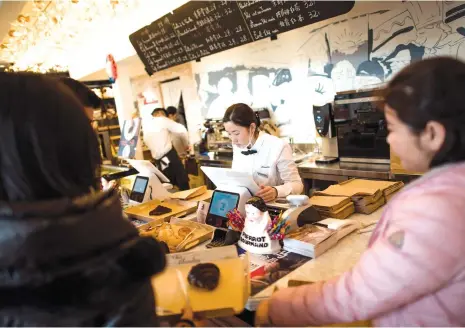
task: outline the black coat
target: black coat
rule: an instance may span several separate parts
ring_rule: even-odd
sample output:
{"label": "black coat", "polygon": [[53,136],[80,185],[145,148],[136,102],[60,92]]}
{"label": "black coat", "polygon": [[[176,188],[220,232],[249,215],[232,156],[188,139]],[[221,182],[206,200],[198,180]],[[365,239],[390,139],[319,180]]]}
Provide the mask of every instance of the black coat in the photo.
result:
{"label": "black coat", "polygon": [[79,199],[64,199],[34,203],[0,203],[0,326],[157,326],[154,296],[149,277],[165,268],[165,256],[158,243],[153,238],[141,238],[131,223],[123,217],[119,199],[114,192],[93,194]]}

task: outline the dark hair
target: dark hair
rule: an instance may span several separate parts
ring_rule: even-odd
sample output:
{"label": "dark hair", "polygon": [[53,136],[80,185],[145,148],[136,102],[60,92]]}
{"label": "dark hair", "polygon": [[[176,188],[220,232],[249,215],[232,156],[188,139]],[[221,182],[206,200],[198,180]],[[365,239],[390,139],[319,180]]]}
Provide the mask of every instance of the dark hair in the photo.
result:
{"label": "dark hair", "polygon": [[257,127],[257,131],[261,123],[258,113],[253,111],[248,105],[242,103],[238,103],[229,107],[226,111],[223,118],[223,123],[229,122],[233,122],[235,124],[239,126],[245,127],[249,128],[252,123],[255,123]]}
{"label": "dark hair", "polygon": [[167,111],[163,108],[155,108],[152,112],[151,114],[152,116],[159,112],[162,112],[164,115],[165,116],[167,117],[168,116]]}
{"label": "dark hair", "polygon": [[82,105],[73,93],[55,79],[39,75],[23,73],[0,73],[0,141],[0,201],[30,201],[66,197],[75,197],[88,193],[91,187],[98,188],[97,175],[101,162],[97,138],[84,112]]}
{"label": "dark hair", "polygon": [[268,210],[266,205],[264,201],[261,197],[256,196],[252,196],[246,203],[246,205],[251,205],[258,209],[262,212],[266,212]]}
{"label": "dark hair", "polygon": [[177,114],[177,110],[176,107],[172,106],[168,106],[166,109],[167,116],[168,115],[173,115]]}
{"label": "dark hair", "polygon": [[59,80],[74,92],[75,95],[82,104],[87,107],[98,108],[102,108],[102,100],[90,89],[83,83],[68,77],[64,77]]}
{"label": "dark hair", "polygon": [[465,160],[465,63],[448,57],[438,57],[416,62],[401,70],[391,81],[384,92],[384,101],[390,107],[395,110],[400,120],[409,126],[416,133],[423,131],[429,121],[436,121],[442,124],[446,131],[445,141],[442,147],[432,160],[431,167],[446,163]]}

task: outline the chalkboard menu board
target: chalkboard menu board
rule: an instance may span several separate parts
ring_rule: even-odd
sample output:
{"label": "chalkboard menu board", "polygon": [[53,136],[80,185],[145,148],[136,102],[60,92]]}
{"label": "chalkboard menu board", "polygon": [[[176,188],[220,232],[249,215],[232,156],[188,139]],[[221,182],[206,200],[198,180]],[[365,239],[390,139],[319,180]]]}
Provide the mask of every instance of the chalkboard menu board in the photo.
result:
{"label": "chalkboard menu board", "polygon": [[311,24],[349,12],[354,5],[354,1],[312,1],[305,0],[301,1],[236,1],[241,11],[251,33],[254,41],[258,40]]}
{"label": "chalkboard menu board", "polygon": [[160,19],[154,22],[150,25],[130,35],[130,40],[135,49],[145,66],[147,71],[150,75],[154,72],[158,71],[187,62],[191,60],[187,54],[182,43],[171,25],[168,14]]}
{"label": "chalkboard menu board", "polygon": [[136,32],[130,35],[130,40],[144,64],[149,74],[177,65],[251,42],[347,13],[353,8],[354,1],[305,1],[191,1]]}
{"label": "chalkboard menu board", "polygon": [[233,1],[191,1],[174,11],[172,16],[170,16],[170,21],[179,38],[184,45],[184,48],[192,61],[202,57],[235,47],[252,41],[241,13]]}

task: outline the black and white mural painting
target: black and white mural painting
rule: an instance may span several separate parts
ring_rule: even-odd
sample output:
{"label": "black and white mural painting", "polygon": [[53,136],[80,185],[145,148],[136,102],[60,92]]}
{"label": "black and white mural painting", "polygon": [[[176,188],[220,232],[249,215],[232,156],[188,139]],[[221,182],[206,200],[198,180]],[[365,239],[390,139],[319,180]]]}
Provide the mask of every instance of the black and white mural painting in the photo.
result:
{"label": "black and white mural painting", "polygon": [[401,69],[413,61],[436,56],[450,56],[460,59],[465,57],[465,2],[451,1],[410,1],[359,2],[350,13],[332,20],[279,35],[277,41],[261,41],[213,56],[193,65],[203,118],[221,118],[227,107],[236,102],[244,102],[255,108],[266,108],[270,110],[282,136],[293,137],[298,142],[312,142],[315,137],[311,106],[327,103],[333,99],[336,92],[381,86]]}

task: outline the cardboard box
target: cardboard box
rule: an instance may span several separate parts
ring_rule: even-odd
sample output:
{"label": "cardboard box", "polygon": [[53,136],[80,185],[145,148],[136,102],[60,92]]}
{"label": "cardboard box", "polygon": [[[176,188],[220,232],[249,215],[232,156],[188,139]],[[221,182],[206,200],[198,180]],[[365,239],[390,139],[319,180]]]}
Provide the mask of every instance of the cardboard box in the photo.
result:
{"label": "cardboard box", "polygon": [[344,207],[348,204],[351,203],[351,199],[349,197],[339,196],[314,196],[310,198],[310,204],[316,208],[317,209],[321,209],[326,211],[330,211],[334,212],[339,210]]}

